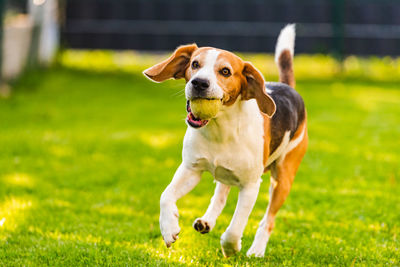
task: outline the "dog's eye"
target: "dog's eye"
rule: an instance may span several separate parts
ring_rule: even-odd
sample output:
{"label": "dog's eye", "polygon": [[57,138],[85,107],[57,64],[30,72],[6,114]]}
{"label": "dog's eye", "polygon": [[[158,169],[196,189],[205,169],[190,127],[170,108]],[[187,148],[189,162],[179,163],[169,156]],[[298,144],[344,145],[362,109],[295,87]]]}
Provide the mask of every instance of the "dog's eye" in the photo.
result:
{"label": "dog's eye", "polygon": [[227,68],[223,68],[220,72],[223,76],[228,77],[231,75],[231,71]]}
{"label": "dog's eye", "polygon": [[192,68],[195,69],[199,68],[200,66],[198,62],[199,61],[193,61],[192,64]]}

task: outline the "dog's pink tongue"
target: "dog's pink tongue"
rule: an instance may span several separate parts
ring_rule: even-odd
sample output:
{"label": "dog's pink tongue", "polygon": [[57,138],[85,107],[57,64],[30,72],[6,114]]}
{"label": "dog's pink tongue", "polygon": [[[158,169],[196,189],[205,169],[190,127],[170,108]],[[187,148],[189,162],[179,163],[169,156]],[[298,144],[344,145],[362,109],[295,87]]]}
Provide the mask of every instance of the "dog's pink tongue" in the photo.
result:
{"label": "dog's pink tongue", "polygon": [[198,119],[194,116],[192,112],[190,112],[187,117],[188,122],[193,126],[199,128],[205,126],[208,122],[208,120],[204,120]]}
{"label": "dog's pink tongue", "polygon": [[205,126],[208,122],[208,120],[202,120],[195,117],[191,110],[190,105],[188,100],[186,108],[188,113],[187,118],[188,123],[193,127],[198,128]]}

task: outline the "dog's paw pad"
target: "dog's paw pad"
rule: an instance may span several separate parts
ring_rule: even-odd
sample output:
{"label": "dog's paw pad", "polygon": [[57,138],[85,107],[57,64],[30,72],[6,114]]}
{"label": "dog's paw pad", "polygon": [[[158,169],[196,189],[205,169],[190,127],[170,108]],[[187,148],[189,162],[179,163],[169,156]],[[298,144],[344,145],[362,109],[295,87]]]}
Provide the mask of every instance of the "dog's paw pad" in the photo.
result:
{"label": "dog's paw pad", "polygon": [[201,219],[196,219],[193,225],[194,229],[199,232],[203,234],[210,232],[210,225],[205,221]]}

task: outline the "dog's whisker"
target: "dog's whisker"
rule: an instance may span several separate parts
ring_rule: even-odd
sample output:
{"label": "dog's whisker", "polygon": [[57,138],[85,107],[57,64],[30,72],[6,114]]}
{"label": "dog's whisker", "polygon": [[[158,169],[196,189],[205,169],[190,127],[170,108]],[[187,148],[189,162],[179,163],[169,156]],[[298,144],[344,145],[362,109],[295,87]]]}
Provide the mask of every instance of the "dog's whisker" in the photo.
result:
{"label": "dog's whisker", "polygon": [[185,95],[185,93],[184,89],[181,90],[172,94],[171,93],[171,97],[176,97],[177,98],[181,97]]}
{"label": "dog's whisker", "polygon": [[185,91],[182,90],[180,90],[176,92],[171,95],[172,96],[180,95],[180,94]]}

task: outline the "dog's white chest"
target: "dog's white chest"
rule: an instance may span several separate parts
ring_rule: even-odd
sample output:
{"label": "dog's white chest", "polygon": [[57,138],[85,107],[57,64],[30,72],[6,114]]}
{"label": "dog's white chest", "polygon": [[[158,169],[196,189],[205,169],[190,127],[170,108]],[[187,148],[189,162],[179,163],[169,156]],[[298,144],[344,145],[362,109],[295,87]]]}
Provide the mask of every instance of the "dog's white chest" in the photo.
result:
{"label": "dog's white chest", "polygon": [[184,141],[183,156],[184,163],[190,166],[204,171],[208,171],[213,175],[215,179],[225,184],[238,186],[257,181],[263,173],[263,155],[264,137],[263,118],[254,99],[247,101],[238,101],[233,105],[219,115],[216,120],[211,121],[204,129],[196,129],[188,128]]}

